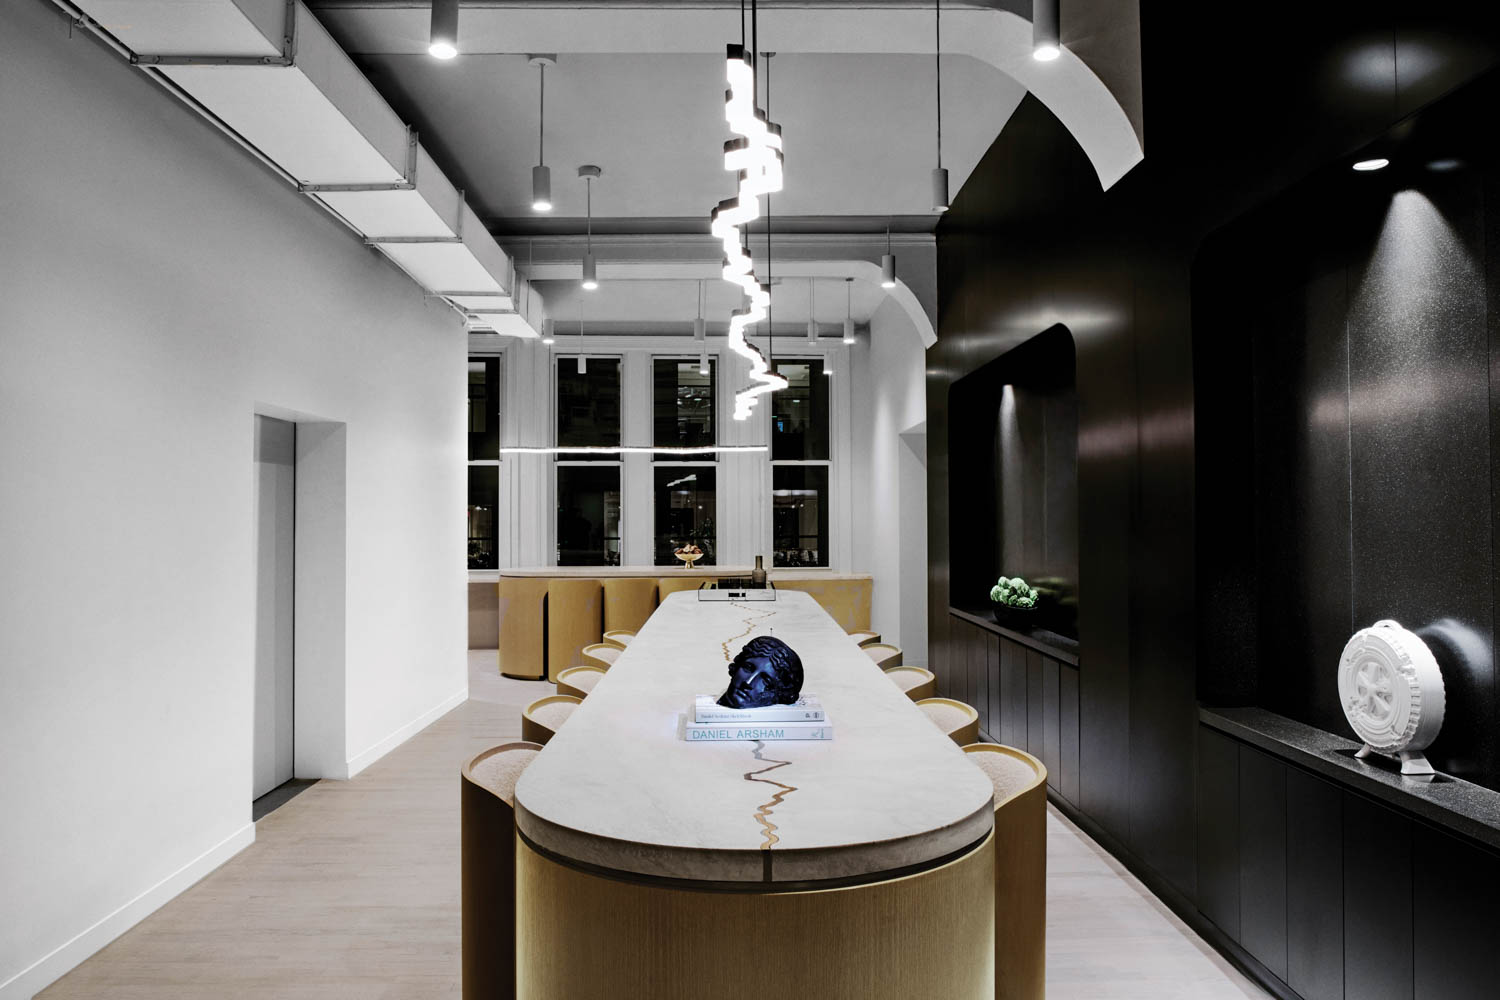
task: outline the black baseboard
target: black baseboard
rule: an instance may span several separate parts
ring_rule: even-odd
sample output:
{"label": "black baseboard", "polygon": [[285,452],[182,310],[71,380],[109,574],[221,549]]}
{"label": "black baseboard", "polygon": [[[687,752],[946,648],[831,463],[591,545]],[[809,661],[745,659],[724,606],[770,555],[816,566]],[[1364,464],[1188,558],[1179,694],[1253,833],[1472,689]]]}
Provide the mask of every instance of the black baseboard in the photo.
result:
{"label": "black baseboard", "polygon": [[1049,787],[1048,799],[1053,806],[1116,859],[1178,917],[1241,972],[1280,1000],[1305,1000],[1300,995],[1229,937],[1197,909],[1193,901],[1153,869],[1139,860],[1114,837]]}

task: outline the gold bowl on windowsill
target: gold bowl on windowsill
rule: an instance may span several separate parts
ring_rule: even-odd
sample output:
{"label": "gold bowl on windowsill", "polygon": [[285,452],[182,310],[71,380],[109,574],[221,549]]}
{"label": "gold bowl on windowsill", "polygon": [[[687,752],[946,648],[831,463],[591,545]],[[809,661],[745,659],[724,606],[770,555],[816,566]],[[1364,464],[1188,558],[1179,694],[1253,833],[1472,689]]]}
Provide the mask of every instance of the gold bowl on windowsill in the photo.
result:
{"label": "gold bowl on windowsill", "polygon": [[703,551],[696,545],[690,544],[674,550],[674,554],[677,559],[685,563],[686,568],[691,569],[695,568],[696,562],[702,559],[704,555]]}

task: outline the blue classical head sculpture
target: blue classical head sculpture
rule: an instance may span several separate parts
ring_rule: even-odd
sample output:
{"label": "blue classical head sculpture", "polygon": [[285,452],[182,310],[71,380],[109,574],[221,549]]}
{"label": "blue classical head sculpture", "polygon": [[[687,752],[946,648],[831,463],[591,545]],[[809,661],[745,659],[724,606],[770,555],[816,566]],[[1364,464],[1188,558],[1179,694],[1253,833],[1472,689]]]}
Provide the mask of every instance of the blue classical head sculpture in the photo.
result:
{"label": "blue classical head sculpture", "polygon": [[758,636],[748,641],[729,665],[730,684],[717,703],[729,708],[755,708],[778,704],[793,704],[799,699],[804,679],[802,663],[797,653],[780,640],[771,636]]}

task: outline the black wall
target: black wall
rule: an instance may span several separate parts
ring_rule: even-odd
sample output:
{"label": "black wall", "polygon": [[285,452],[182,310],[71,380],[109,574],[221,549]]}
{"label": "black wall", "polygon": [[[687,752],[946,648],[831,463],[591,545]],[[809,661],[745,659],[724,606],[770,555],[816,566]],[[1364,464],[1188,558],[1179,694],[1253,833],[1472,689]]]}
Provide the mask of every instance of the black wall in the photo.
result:
{"label": "black wall", "polygon": [[[1323,166],[1343,159],[1408,115],[1492,66],[1500,49],[1500,5],[1460,3],[1325,3],[1276,8],[1143,1],[1141,5],[1147,159],[1107,193],[1063,127],[1034,98],[1025,99],[939,226],[939,339],[928,356],[930,613],[935,667],[948,677],[950,575],[950,473],[967,460],[970,444],[948,418],[951,384],[1056,322],[1072,331],[1077,351],[1079,535],[1079,744],[1077,812],[1161,890],[1195,901],[1198,863],[1196,798],[1200,524],[1199,484],[1219,470],[1197,468],[1214,434],[1255,420],[1250,412],[1215,413],[1199,423],[1193,348],[1201,303],[1193,296],[1194,264],[1208,237]],[[1205,586],[1227,588],[1221,599],[1206,600],[1205,629],[1230,638],[1257,635],[1246,568],[1227,558]]]}
{"label": "black wall", "polygon": [[1500,80],[1492,73],[1404,124],[1389,142],[1397,163],[1375,175],[1324,170],[1212,238],[1199,258],[1195,287],[1199,415],[1220,433],[1200,438],[1200,570],[1206,623],[1230,622],[1241,655],[1217,659],[1207,654],[1225,637],[1205,627],[1200,655],[1201,695],[1205,700],[1258,705],[1326,730],[1347,733],[1332,669],[1351,631],[1390,617],[1423,635],[1439,658],[1447,689],[1445,726],[1428,755],[1439,769],[1500,790],[1499,716],[1493,660],[1496,517],[1492,470],[1500,385],[1491,389],[1490,371],[1500,369],[1495,300],[1500,272],[1500,161],[1493,129],[1473,127],[1500,107]]}

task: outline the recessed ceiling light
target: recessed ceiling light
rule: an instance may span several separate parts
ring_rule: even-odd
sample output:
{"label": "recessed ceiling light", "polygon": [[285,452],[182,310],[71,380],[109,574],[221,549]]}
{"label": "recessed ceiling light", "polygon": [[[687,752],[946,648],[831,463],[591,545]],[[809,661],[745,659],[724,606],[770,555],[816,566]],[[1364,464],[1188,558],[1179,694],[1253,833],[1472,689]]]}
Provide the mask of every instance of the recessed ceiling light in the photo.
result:
{"label": "recessed ceiling light", "polygon": [[1428,170],[1436,172],[1448,172],[1459,169],[1463,166],[1463,161],[1452,158],[1444,158],[1430,161],[1426,165]]}
{"label": "recessed ceiling light", "polygon": [[1049,44],[1045,44],[1034,47],[1033,54],[1033,58],[1038,61],[1047,62],[1053,61],[1060,57],[1061,51],[1059,46]]}
{"label": "recessed ceiling light", "polygon": [[452,60],[458,53],[458,0],[432,0],[429,42],[429,55],[441,60]]}
{"label": "recessed ceiling light", "polygon": [[1354,171],[1367,172],[1379,170],[1389,165],[1389,161],[1387,158],[1378,157],[1358,161],[1353,164]]}

